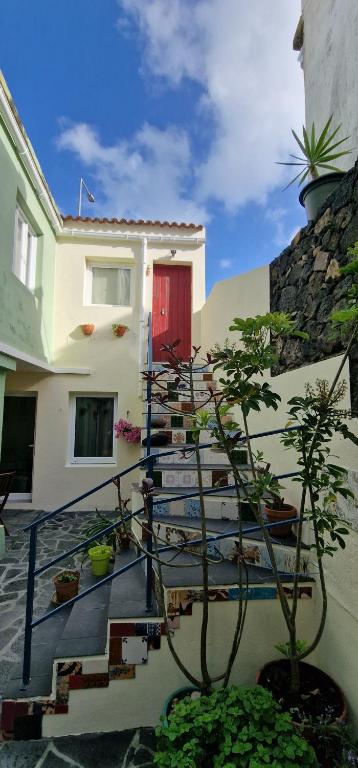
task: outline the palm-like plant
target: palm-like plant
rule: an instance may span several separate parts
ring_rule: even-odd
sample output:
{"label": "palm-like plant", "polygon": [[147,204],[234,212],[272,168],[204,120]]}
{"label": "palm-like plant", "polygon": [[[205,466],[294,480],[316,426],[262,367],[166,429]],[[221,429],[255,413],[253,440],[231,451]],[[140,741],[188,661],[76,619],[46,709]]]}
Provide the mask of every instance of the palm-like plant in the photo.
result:
{"label": "palm-like plant", "polygon": [[318,138],[316,137],[315,125],[313,121],[310,134],[303,125],[303,137],[302,141],[293,129],[292,133],[302,152],[303,156],[290,155],[296,162],[289,161],[285,162],[278,162],[278,164],[293,166],[301,166],[302,170],[290,181],[286,188],[290,186],[298,179],[300,186],[309,175],[313,181],[319,177],[318,169],[322,168],[337,172],[341,170],[330,163],[343,155],[351,154],[352,149],[336,151],[339,146],[351,137],[347,136],[337,141],[335,139],[341,127],[341,123],[334,131],[330,133],[330,128],[333,116],[331,116],[327,122]]}

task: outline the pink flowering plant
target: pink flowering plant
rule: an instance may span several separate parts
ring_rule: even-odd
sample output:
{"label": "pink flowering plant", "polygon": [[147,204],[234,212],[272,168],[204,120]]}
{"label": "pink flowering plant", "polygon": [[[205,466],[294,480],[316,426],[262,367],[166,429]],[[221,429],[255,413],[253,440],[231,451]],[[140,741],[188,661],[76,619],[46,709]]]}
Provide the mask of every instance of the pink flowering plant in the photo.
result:
{"label": "pink flowering plant", "polygon": [[140,443],[141,431],[140,427],[134,426],[128,421],[124,419],[119,419],[114,425],[115,434],[116,438],[123,438],[126,442],[134,444]]}

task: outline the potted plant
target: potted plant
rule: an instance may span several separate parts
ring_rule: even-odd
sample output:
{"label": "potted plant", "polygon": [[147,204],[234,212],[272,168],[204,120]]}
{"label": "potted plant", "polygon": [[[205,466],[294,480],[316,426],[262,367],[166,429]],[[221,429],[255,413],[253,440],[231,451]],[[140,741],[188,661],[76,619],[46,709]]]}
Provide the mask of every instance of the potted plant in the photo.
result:
{"label": "potted plant", "polygon": [[[293,129],[293,135],[302,153],[302,156],[290,155],[295,161],[281,162],[277,164],[292,166],[299,166],[303,169],[289,182],[289,186],[299,179],[300,186],[308,178],[312,180],[300,191],[299,201],[305,208],[309,222],[315,219],[321,207],[343,178],[344,173],[331,163],[337,159],[348,154],[353,150],[337,150],[349,137],[344,137],[336,142],[336,138],[341,126],[329,133],[333,116],[331,116],[325,125],[320,135],[316,139],[315,126],[314,122],[309,133],[303,125],[303,136],[301,140]],[[321,176],[319,174],[320,169],[332,171]]]}
{"label": "potted plant", "polygon": [[297,518],[297,509],[292,505],[285,503],[283,498],[279,495],[271,491],[270,494],[272,500],[265,498],[264,510],[268,522],[276,523],[282,521],[284,525],[275,525],[271,533],[273,537],[284,538],[288,538],[292,533],[292,522],[285,523],[285,521]]}
{"label": "potted plant", "polygon": [[84,335],[88,336],[92,335],[95,328],[95,325],[92,323],[86,323],[81,325],[81,328]]}
{"label": "potted plant", "polygon": [[133,424],[125,419],[120,419],[114,424],[115,436],[117,438],[122,438],[127,442],[131,444],[136,444],[140,442],[141,432],[141,428],[133,425]]}
{"label": "potted plant", "polygon": [[168,716],[156,731],[158,742],[157,750],[154,757],[154,765],[164,768],[185,768],[191,766],[198,768],[213,768],[217,766],[248,767],[270,765],[282,768],[297,768],[301,766],[317,768],[318,764],[312,747],[297,733],[287,713],[282,712],[267,690],[258,686],[254,688],[236,687],[216,690],[208,696],[201,696],[195,699],[188,696],[181,699],[177,702]]}
{"label": "potted plant", "polygon": [[109,565],[111,556],[113,551],[111,546],[105,545],[95,545],[88,550],[88,556],[91,562],[92,572],[94,576],[98,577],[106,575],[109,569]]}
{"label": "potted plant", "polygon": [[77,571],[66,569],[55,576],[53,580],[56,592],[56,602],[61,603],[65,602],[77,596],[79,583],[80,573]]}
{"label": "potted plant", "polygon": [[112,323],[112,328],[114,335],[118,337],[122,337],[129,329],[130,328],[126,325],[119,323]]}

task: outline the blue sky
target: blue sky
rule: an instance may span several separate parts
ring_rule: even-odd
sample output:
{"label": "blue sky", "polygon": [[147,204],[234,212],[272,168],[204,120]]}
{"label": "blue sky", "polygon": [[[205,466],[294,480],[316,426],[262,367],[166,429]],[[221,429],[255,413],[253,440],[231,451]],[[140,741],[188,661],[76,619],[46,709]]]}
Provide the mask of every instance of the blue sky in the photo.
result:
{"label": "blue sky", "polygon": [[203,221],[207,229],[207,291],[216,281],[269,262],[282,250],[305,220],[296,187],[283,191],[291,172],[274,163],[292,151],[291,127],[299,129],[304,117],[303,76],[291,43],[299,16],[300,0],[250,0],[118,0],[9,0],[2,4],[0,27],[0,65],[59,208],[64,213],[76,213],[79,181],[82,174],[96,197],[96,204],[84,206],[83,214]]}

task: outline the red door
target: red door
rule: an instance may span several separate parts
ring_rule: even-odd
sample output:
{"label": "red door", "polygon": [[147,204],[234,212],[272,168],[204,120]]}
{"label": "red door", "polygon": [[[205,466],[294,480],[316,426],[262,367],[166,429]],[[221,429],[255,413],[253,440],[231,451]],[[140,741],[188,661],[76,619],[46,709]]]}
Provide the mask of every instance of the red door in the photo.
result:
{"label": "red door", "polygon": [[180,343],[176,349],[176,353],[184,360],[188,360],[191,353],[191,266],[160,265],[155,264],[153,278],[153,362],[167,361],[168,357],[166,353],[161,350],[162,345],[171,343],[175,340],[180,339]]}

